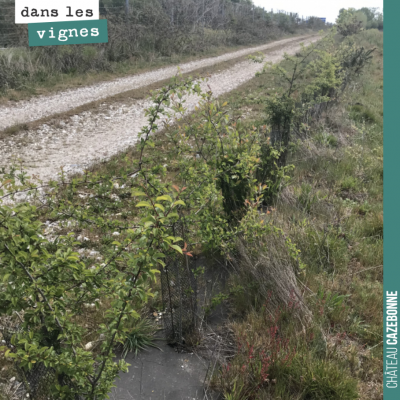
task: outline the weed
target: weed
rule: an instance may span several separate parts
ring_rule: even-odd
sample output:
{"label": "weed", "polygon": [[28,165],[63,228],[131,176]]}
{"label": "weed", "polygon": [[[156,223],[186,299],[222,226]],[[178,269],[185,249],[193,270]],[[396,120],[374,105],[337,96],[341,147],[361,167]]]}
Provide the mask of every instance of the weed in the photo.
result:
{"label": "weed", "polygon": [[154,335],[156,329],[152,322],[148,319],[144,318],[143,319],[135,320],[127,327],[127,331],[126,338],[123,345],[122,353],[122,357],[125,358],[130,353],[134,353],[135,356],[137,356],[139,351],[143,350],[149,347],[159,348],[155,345],[154,340],[155,340]]}
{"label": "weed", "polygon": [[358,187],[357,186],[358,183],[356,178],[351,176],[347,176],[341,181],[340,185],[340,189],[343,191],[349,191],[354,190]]}
{"label": "weed", "polygon": [[300,206],[305,212],[310,213],[312,207],[320,200],[317,193],[313,193],[313,189],[311,185],[307,184],[303,184],[302,183],[300,192],[298,196],[298,202]]}
{"label": "weed", "polygon": [[315,141],[319,144],[323,146],[335,148],[338,147],[339,142],[338,141],[337,137],[334,136],[334,135],[326,133],[324,130],[323,132],[315,136]]}
{"label": "weed", "polygon": [[219,293],[211,298],[211,304],[207,307],[205,309],[205,314],[206,316],[217,307],[229,298],[229,294]]}

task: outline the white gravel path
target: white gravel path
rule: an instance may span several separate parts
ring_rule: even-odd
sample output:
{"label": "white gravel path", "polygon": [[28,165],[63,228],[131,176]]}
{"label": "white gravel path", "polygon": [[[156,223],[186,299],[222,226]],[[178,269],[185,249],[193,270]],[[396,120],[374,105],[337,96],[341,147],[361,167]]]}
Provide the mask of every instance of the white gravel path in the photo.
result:
{"label": "white gravel path", "polygon": [[[177,66],[172,66],[144,73],[76,89],[67,90],[50,96],[43,96],[35,97],[27,101],[21,101],[13,105],[0,106],[0,130],[18,124],[30,122],[58,113],[65,112],[88,103],[106,98],[127,91],[147,86],[156,82],[173,77],[177,71]],[[186,63],[180,66],[182,73],[187,73],[197,69],[207,67],[219,63],[231,60],[256,52],[261,51],[298,40],[303,37],[305,38],[308,36],[301,36],[282,40],[263,45],[225,54],[217,57],[213,57]]]}
{"label": "white gravel path", "polygon": [[[89,165],[102,159],[107,159],[135,144],[142,126],[146,124],[144,110],[150,106],[150,99],[145,100],[133,101],[126,100],[122,103],[104,104],[94,112],[84,112],[66,119],[57,126],[43,125],[36,129],[16,134],[0,141],[0,166],[10,165],[12,160],[19,159],[30,174],[33,174],[45,180],[56,177],[62,166],[66,172],[79,172]],[[212,75],[207,82],[202,85],[206,88],[208,84],[216,97],[233,90],[245,82],[253,78],[256,72],[262,70],[263,64],[258,64],[248,61],[237,63],[231,68]],[[283,48],[272,52],[267,55],[265,60],[275,63],[281,60],[284,53],[293,54],[301,48],[299,43],[289,44]],[[192,109],[198,104],[199,99],[193,96],[187,98],[186,106]],[[303,40],[306,45],[319,40],[318,36]],[[272,45],[276,46],[277,42]]]}

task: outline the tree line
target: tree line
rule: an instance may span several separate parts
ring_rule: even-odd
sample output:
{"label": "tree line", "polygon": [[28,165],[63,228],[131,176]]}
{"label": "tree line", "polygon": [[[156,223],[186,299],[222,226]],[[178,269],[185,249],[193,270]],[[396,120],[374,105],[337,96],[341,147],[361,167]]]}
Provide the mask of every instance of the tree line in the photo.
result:
{"label": "tree line", "polygon": [[[295,13],[288,13],[281,11],[266,10],[253,4],[251,0],[130,0],[127,8],[125,0],[100,0],[100,17],[109,19],[110,37],[125,35],[124,47],[129,43],[134,42],[135,49],[152,46],[152,50],[170,53],[178,50],[172,44],[184,45],[178,52],[184,52],[193,47],[191,43],[196,37],[201,39],[195,47],[199,47],[203,50],[214,42],[220,42],[224,45],[251,44],[273,37],[277,37],[282,33],[293,33],[302,26],[320,29],[324,24],[317,18],[309,18],[305,22]],[[10,47],[27,45],[27,37],[26,28],[14,24],[14,12],[15,0],[0,0],[0,47]],[[213,37],[210,30],[217,32]],[[122,30],[117,29],[120,25],[124,26]]]}

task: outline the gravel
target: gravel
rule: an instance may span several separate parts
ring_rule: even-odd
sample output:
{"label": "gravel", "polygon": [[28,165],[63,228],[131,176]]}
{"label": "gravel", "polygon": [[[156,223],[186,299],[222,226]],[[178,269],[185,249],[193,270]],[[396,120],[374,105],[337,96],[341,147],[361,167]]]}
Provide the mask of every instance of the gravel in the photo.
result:
{"label": "gravel", "polygon": [[[84,112],[65,119],[56,126],[42,125],[38,128],[18,133],[0,141],[0,166],[6,166],[16,159],[31,173],[45,181],[56,177],[63,167],[65,172],[70,173],[80,172],[93,163],[106,159],[136,144],[141,128],[146,124],[145,109],[152,105],[150,99],[136,101],[127,99],[122,102],[100,105],[96,110]],[[143,85],[150,83],[152,79],[164,79],[166,74],[175,74],[177,68],[171,67],[159,71],[105,83],[99,85],[58,94],[44,99],[44,112],[61,112],[68,105],[73,106],[105,96],[106,91],[109,97],[124,86],[124,90],[132,89],[134,84]],[[263,68],[263,64],[259,64],[248,61],[243,61],[226,70],[214,74],[202,85],[207,91],[209,86],[216,97],[231,91],[254,77],[255,73]],[[295,54],[300,48],[299,42],[290,44],[293,39],[287,39],[288,45],[268,54],[264,60],[276,63],[283,58],[284,53]],[[21,105],[20,113],[28,118],[41,100],[37,98]],[[268,45],[233,53],[235,57],[273,46],[286,41],[279,41]],[[186,106],[190,112],[198,104],[199,98],[189,95],[186,99]],[[212,61],[208,60],[186,64],[186,72],[188,68],[198,68]],[[318,41],[318,37],[309,37],[303,41],[305,45]],[[212,59],[214,63],[230,56],[226,55]],[[9,108],[9,118],[12,118],[17,109]],[[4,123],[3,111],[0,107],[0,124]],[[60,97],[64,99],[60,104]]]}
{"label": "gravel", "polygon": [[[27,101],[21,101],[13,105],[4,106],[0,107],[0,130],[15,125],[34,121],[58,113],[62,113],[91,102],[100,100],[117,94],[147,86],[156,82],[173,77],[177,72],[177,66],[172,66],[144,73],[97,84],[81,88],[68,90],[49,96],[41,96],[35,97]],[[205,67],[244,56],[254,52],[263,51],[281,45],[295,41],[308,36],[301,36],[294,38],[286,39],[260,46],[249,48],[215,57],[205,59],[186,63],[180,66],[181,72],[186,73]]]}

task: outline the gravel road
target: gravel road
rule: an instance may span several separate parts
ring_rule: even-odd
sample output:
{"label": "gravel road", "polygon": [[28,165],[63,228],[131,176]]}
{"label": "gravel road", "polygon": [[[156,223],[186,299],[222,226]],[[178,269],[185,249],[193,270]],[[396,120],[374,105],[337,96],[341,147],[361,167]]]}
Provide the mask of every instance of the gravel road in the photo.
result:
{"label": "gravel road", "polygon": [[[145,109],[151,105],[150,100],[134,100],[126,99],[122,101],[100,105],[96,110],[82,112],[81,114],[66,118],[53,126],[43,124],[37,128],[12,135],[0,140],[0,166],[6,166],[18,159],[28,171],[46,181],[57,176],[62,166],[67,173],[80,172],[90,164],[109,158],[135,144],[142,126],[146,124]],[[0,127],[14,122],[29,121],[66,110],[98,99],[164,79],[176,73],[176,66],[156,71],[80,89],[65,92],[44,98],[36,98],[6,109],[0,107]],[[210,87],[216,97],[233,90],[254,77],[255,73],[263,68],[263,64],[258,64],[248,61],[238,63],[227,69],[213,75],[203,84],[204,88]],[[187,72],[204,66],[208,64],[236,58],[244,55],[276,46],[285,42],[287,46],[268,53],[265,60],[275,63],[281,60],[285,52],[294,55],[301,47],[296,37],[296,43],[290,43],[295,39],[289,39],[210,59],[189,63],[181,67],[182,72]],[[198,103],[199,99],[193,95],[186,99],[186,105],[191,111]],[[307,45],[318,40],[319,37],[308,37],[302,42]],[[3,116],[6,110],[7,116]]]}
{"label": "gravel road", "polygon": [[[58,113],[65,112],[88,103],[106,98],[127,91],[144,87],[162,80],[173,77],[177,71],[177,66],[172,66],[144,73],[89,86],[65,91],[49,96],[43,96],[35,97],[27,101],[21,101],[13,105],[4,106],[0,106],[0,131],[8,127],[18,124],[30,122]],[[236,59],[246,55],[260,51],[264,51],[277,46],[287,44],[293,41],[297,41],[302,37],[307,38],[308,36],[297,37],[286,39],[260,46],[229,53],[216,57],[208,58],[183,64],[180,67],[182,73],[188,73],[197,69],[208,67],[223,62]]]}

